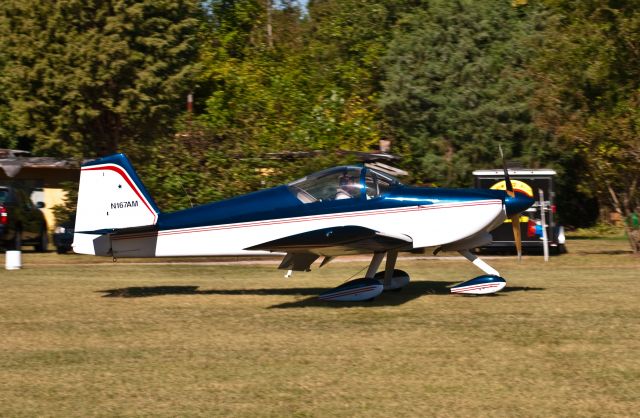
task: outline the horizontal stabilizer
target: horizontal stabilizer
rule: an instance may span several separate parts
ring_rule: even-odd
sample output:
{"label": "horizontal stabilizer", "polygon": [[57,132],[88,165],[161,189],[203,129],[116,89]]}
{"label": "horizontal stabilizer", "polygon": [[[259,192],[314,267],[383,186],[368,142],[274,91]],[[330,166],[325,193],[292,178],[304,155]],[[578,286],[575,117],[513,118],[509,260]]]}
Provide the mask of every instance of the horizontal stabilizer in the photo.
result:
{"label": "horizontal stabilizer", "polygon": [[128,236],[140,234],[149,235],[149,233],[154,233],[159,231],[157,225],[149,225],[147,226],[141,226],[135,227],[114,229],[111,235],[116,237],[121,236]]}

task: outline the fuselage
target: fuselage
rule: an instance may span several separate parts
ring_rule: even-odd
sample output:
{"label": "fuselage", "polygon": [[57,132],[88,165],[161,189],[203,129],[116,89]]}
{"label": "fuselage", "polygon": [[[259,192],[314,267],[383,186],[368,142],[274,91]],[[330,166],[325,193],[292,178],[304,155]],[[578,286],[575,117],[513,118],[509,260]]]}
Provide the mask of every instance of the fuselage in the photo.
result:
{"label": "fuselage", "polygon": [[265,254],[261,251],[249,251],[245,249],[264,242],[304,232],[335,226],[360,226],[383,232],[406,235],[412,239],[414,248],[436,246],[463,239],[504,220],[502,192],[497,191],[426,188],[417,188],[396,185],[380,196],[369,198],[364,194],[358,198],[304,203],[296,198],[290,187],[282,186],[257,192],[227,200],[208,204],[172,213],[160,214],[156,227],[151,230],[111,235],[111,250],[98,255],[112,255],[116,257],[245,255]]}
{"label": "fuselage", "polygon": [[342,166],[321,171],[288,184],[171,213],[160,212],[124,156],[116,155],[83,166],[78,205],[81,216],[77,216],[74,240],[74,251],[87,254],[122,257],[204,256],[264,254],[264,251],[247,250],[263,243],[312,231],[341,226],[359,226],[385,234],[408,237],[413,248],[434,247],[462,241],[495,228],[510,214],[532,203],[509,197],[503,190],[424,188],[405,186],[392,177],[372,169],[360,166]]}

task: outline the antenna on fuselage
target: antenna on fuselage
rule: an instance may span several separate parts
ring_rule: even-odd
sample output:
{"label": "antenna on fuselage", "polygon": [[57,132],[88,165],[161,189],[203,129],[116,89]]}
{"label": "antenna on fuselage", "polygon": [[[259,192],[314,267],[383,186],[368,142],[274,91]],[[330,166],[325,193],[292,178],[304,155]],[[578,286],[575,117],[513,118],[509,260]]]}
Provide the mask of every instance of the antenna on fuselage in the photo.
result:
{"label": "antenna on fuselage", "polygon": [[190,203],[190,205],[193,209],[194,206],[191,198],[189,194],[185,188],[184,187],[181,181],[176,177],[177,180],[181,187],[183,191],[187,197]]}

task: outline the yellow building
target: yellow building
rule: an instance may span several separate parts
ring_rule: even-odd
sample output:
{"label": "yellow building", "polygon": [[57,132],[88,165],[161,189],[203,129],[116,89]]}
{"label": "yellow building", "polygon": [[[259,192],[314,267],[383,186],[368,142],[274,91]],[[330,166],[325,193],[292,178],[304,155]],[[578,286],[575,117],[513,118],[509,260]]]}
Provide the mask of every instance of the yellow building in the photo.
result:
{"label": "yellow building", "polygon": [[64,160],[51,157],[32,157],[29,152],[17,150],[0,149],[0,184],[14,183],[30,190],[33,203],[42,202],[46,205],[43,210],[50,231],[54,228],[56,221],[51,210],[53,206],[63,203],[65,195],[62,184],[69,181],[78,182],[80,171],[80,161]]}

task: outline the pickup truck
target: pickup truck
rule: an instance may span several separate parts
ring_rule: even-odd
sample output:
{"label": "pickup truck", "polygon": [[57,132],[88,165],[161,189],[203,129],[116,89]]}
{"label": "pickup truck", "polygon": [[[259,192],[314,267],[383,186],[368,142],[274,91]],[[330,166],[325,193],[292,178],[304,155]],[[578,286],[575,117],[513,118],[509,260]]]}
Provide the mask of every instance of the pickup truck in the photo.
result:
{"label": "pickup truck", "polygon": [[42,252],[47,250],[48,243],[47,226],[43,213],[40,209],[45,205],[41,202],[34,204],[31,200],[29,194],[23,189],[9,185],[4,185],[0,184],[0,246],[8,250],[21,250],[23,245],[33,245],[36,251]]}

